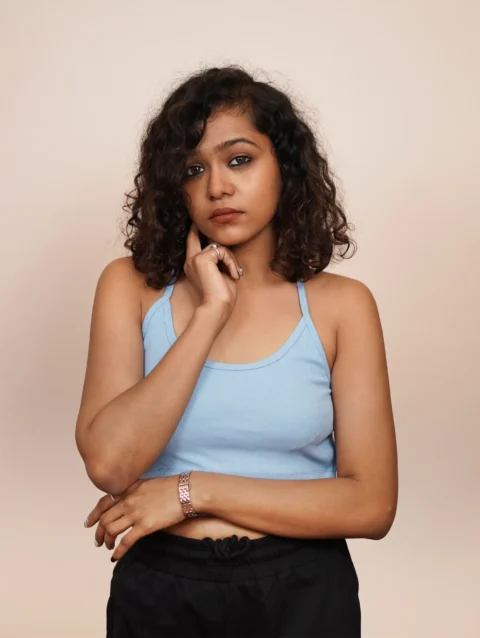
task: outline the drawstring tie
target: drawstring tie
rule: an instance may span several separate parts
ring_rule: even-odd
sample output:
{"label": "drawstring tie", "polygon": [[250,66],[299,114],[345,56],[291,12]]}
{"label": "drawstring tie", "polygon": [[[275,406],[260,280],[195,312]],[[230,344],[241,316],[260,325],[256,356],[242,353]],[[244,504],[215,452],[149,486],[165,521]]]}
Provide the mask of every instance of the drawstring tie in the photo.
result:
{"label": "drawstring tie", "polygon": [[235,535],[232,536],[215,540],[209,537],[203,539],[205,543],[209,546],[218,558],[226,560],[242,555],[250,549],[251,543],[251,539],[245,536],[240,539]]}

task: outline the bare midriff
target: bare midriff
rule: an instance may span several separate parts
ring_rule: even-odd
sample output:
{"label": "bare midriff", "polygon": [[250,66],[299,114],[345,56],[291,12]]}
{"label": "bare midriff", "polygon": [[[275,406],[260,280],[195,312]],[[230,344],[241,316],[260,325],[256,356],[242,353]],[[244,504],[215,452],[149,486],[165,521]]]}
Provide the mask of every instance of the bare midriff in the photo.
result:
{"label": "bare midriff", "polygon": [[201,539],[208,537],[215,539],[235,535],[239,538],[246,536],[252,539],[256,539],[265,536],[265,534],[254,530],[250,530],[230,523],[227,521],[213,517],[201,516],[197,518],[187,519],[175,525],[163,530],[165,532],[196,539]]}

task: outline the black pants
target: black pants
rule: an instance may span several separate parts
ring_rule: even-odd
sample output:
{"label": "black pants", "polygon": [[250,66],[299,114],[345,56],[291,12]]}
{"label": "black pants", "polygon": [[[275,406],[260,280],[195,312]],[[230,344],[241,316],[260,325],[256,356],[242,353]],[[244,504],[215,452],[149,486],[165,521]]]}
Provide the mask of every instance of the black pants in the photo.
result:
{"label": "black pants", "polygon": [[208,539],[198,540],[177,536],[158,531],[139,540],[115,565],[107,608],[107,638],[361,638],[361,613],[358,595],[359,584],[346,541],[342,539],[308,540],[269,536],[252,540],[234,536],[216,540]]}

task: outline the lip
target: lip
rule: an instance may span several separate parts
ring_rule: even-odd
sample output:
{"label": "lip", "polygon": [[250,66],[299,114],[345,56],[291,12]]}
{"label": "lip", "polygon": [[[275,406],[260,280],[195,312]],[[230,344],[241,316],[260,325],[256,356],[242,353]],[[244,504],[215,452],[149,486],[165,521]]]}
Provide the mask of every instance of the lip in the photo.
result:
{"label": "lip", "polygon": [[233,212],[225,214],[221,215],[217,215],[211,219],[212,223],[217,224],[224,224],[232,222],[240,217],[241,213],[237,212]]}
{"label": "lip", "polygon": [[231,208],[220,208],[222,209],[217,209],[213,211],[212,216],[211,214],[210,219],[213,219],[217,217],[235,214],[239,214],[242,212],[241,211]]}

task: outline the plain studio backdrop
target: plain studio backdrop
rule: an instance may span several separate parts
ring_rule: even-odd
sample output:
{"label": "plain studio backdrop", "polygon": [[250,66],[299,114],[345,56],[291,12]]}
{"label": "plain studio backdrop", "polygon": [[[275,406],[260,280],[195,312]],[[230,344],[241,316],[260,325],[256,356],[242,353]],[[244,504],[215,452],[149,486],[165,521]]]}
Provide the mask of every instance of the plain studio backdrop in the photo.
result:
{"label": "plain studio backdrop", "polygon": [[83,521],[101,494],[88,480],[73,439],[85,368],[91,308],[98,275],[110,260],[125,254],[119,229],[124,191],[131,188],[140,137],[146,121],[177,82],[201,66],[237,63],[290,92],[324,140],[359,247],[356,257],[329,270],[365,281],[376,297],[384,328],[399,449],[400,491],[397,518],[391,531],[383,541],[349,540],[359,576],[364,638],[472,638],[480,636],[478,611],[480,439],[478,384],[479,338],[479,112],[480,10],[477,0],[326,1],[167,2],[163,0],[12,0],[1,2],[1,178],[2,182],[1,325],[1,590],[0,636],[7,638],[99,638],[105,635],[105,611],[112,568],[109,550],[94,547],[94,532],[83,528]]}

